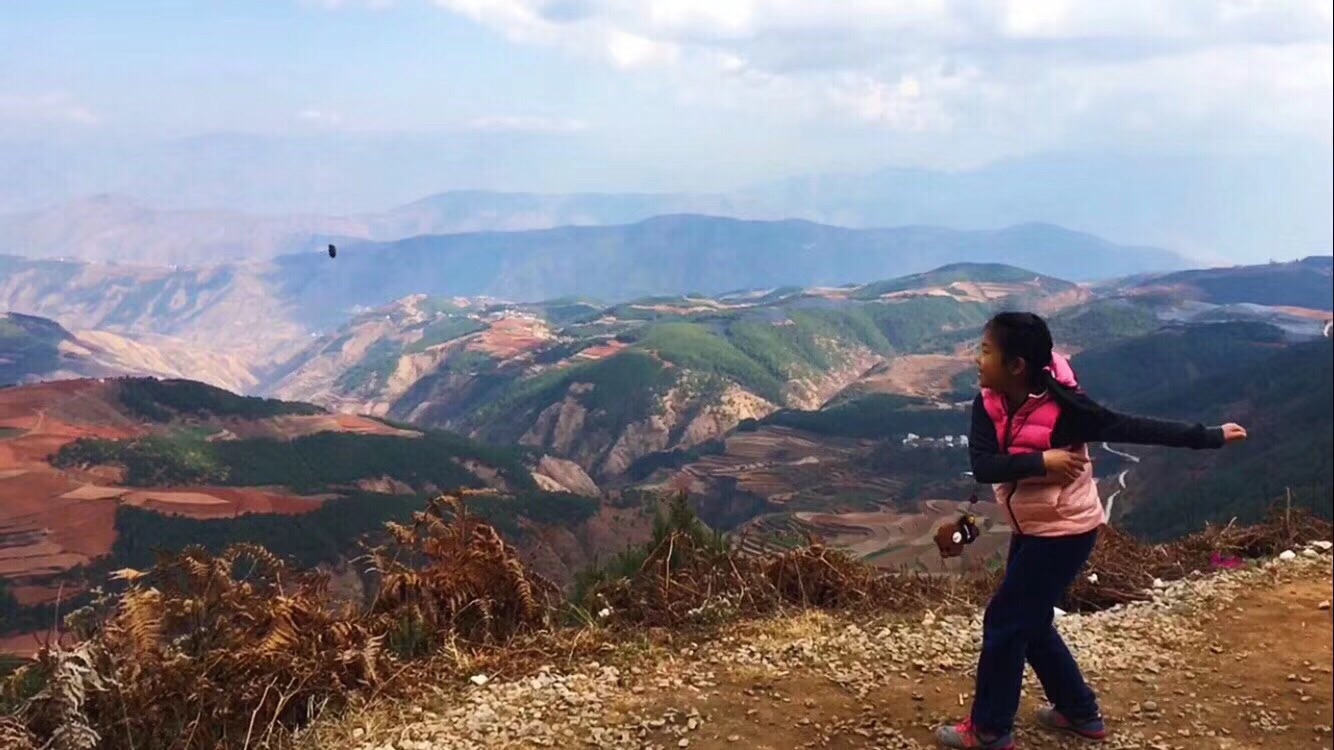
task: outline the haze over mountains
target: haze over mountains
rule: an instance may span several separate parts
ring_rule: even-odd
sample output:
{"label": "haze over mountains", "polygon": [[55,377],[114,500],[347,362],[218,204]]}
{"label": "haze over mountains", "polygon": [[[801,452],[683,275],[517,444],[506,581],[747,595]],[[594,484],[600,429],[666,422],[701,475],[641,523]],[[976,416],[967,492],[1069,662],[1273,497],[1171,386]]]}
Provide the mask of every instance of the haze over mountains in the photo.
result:
{"label": "haze over mountains", "polygon": [[339,326],[357,312],[410,295],[498,297],[515,301],[537,301],[582,295],[612,302],[662,294],[717,294],[731,290],[863,283],[926,270],[946,263],[976,261],[1002,262],[1021,267],[1058,269],[1063,278],[1085,279],[1183,267],[1183,260],[1166,251],[1113,245],[1095,237],[1046,225],[1026,225],[998,231],[965,232],[923,227],[880,230],[853,230],[798,221],[758,222],[699,216],[672,216],[616,227],[576,227],[518,232],[423,236],[391,243],[345,245],[333,261],[321,250],[262,262],[187,268],[94,264],[0,256],[0,308],[52,318],[73,329],[170,336],[244,358],[258,368],[291,358],[309,336]]}
{"label": "haze over mountains", "polygon": [[[1257,155],[1222,158],[1067,154],[1008,161],[961,172],[897,169],[801,176],[724,192],[682,193],[619,192],[541,193],[467,190],[436,192],[447,169],[412,178],[432,158],[395,152],[374,165],[374,174],[391,173],[398,179],[390,186],[371,178],[371,164],[349,165],[342,149],[275,144],[268,148],[233,145],[224,138],[199,152],[181,148],[175,178],[153,175],[170,183],[146,188],[135,175],[150,162],[128,162],[110,172],[122,179],[54,182],[50,190],[21,190],[24,182],[55,180],[63,168],[58,158],[37,162],[31,153],[0,147],[0,170],[12,176],[0,196],[0,252],[36,257],[191,265],[267,257],[314,247],[327,235],[385,241],[425,234],[540,229],[572,225],[623,225],[666,214],[694,213],[750,219],[800,219],[857,229],[922,225],[985,230],[1032,222],[1052,223],[1126,244],[1158,245],[1203,261],[1284,259],[1328,251],[1332,240],[1327,208],[1334,199],[1327,154]],[[96,163],[107,155],[85,154]]]}

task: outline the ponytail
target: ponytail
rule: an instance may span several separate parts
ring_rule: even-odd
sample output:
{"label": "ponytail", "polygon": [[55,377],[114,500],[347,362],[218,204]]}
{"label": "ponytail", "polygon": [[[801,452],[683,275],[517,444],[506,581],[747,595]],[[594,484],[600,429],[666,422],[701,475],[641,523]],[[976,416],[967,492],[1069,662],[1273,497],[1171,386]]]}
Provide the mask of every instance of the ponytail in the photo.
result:
{"label": "ponytail", "polygon": [[1041,377],[1045,388],[1055,401],[1061,406],[1062,410],[1081,412],[1088,415],[1099,415],[1105,412],[1105,408],[1088,397],[1082,392],[1069,387],[1059,382],[1049,369],[1043,368]]}

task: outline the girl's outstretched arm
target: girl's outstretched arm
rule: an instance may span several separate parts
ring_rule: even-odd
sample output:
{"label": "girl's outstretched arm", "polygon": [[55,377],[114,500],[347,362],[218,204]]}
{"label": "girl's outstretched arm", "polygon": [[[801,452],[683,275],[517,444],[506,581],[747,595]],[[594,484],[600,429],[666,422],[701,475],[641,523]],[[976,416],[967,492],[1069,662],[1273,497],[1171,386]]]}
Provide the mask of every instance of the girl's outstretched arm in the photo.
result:
{"label": "girl's outstretched arm", "polygon": [[1207,427],[1203,424],[1160,419],[1119,413],[1105,407],[1098,406],[1081,393],[1074,393],[1071,398],[1083,401],[1087,408],[1076,410],[1071,438],[1078,442],[1104,441],[1109,442],[1201,449],[1222,447],[1227,441],[1223,427]]}

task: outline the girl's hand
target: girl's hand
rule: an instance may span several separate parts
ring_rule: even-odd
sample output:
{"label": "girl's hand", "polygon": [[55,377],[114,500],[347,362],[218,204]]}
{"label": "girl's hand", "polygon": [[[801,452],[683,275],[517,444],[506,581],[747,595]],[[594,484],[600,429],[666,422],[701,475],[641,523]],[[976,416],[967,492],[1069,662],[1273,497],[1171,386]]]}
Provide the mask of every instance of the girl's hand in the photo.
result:
{"label": "girl's hand", "polygon": [[1224,435],[1225,443],[1230,443],[1243,441],[1247,439],[1247,432],[1245,428],[1238,424],[1234,423],[1226,423],[1221,426]]}
{"label": "girl's hand", "polygon": [[1090,460],[1085,455],[1067,450],[1057,449],[1051,449],[1043,452],[1043,460],[1048,477],[1059,479],[1063,485],[1072,482],[1081,475]]}

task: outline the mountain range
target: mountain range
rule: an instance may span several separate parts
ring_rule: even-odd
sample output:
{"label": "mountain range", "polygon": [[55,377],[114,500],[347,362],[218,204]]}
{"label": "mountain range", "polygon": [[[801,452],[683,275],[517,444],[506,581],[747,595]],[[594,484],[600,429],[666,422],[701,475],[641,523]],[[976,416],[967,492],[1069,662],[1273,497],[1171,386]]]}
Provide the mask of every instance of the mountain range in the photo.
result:
{"label": "mountain range", "polygon": [[[315,339],[253,387],[282,399],[243,397],[193,381],[124,378],[179,359],[122,356],[103,332],[65,329],[54,321],[13,313],[0,320],[0,366],[12,381],[60,380],[0,388],[0,542],[0,609],[16,623],[49,621],[52,596],[80,591],[112,567],[144,565],[156,548],[253,540],[304,564],[325,566],[353,595],[363,583],[345,564],[360,538],[390,519],[405,519],[430,493],[456,486],[495,490],[474,503],[540,570],[560,580],[650,534],[656,499],[666,487],[688,487],[699,515],[752,550],[790,546],[812,534],[877,566],[943,570],[929,542],[931,529],[974,490],[962,445],[974,383],[972,353],[982,323],[998,308],[1041,310],[1092,395],[1118,409],[1215,422],[1231,418],[1253,427],[1254,442],[1225,453],[1133,450],[1138,462],[1098,448],[1096,467],[1103,497],[1118,497],[1113,520],[1149,537],[1174,534],[1208,520],[1253,519],[1289,489],[1295,502],[1329,516],[1330,310],[1300,306],[1313,287],[1334,291],[1326,258],[1291,263],[1150,276],[1087,286],[1003,264],[957,264],[865,284],[653,296],[617,303],[570,297],[535,303],[414,295],[362,312]],[[1008,529],[985,506],[979,555],[1000,551]]]}
{"label": "mountain range", "polygon": [[1163,250],[1117,246],[1092,236],[1047,225],[1025,225],[997,231],[967,232],[921,227],[879,230],[855,230],[797,221],[764,222],[686,215],[657,218],[626,226],[422,236],[390,243],[344,243],[334,261],[322,249],[261,262],[182,267],[92,263],[0,256],[0,309],[51,318],[72,329],[170,337],[219,354],[240,357],[256,372],[294,357],[314,336],[332,330],[358,313],[409,295],[494,297],[524,302],[580,295],[615,302],[651,295],[718,294],[737,289],[856,284],[923,271],[945,263],[986,260],[1032,268],[1055,269],[1062,277],[1086,279],[1182,267],[1183,260]]}
{"label": "mountain range", "polygon": [[[22,215],[0,221],[1,253],[191,265],[235,260],[239,244],[255,238],[246,259],[283,247],[288,253],[312,235],[340,235],[379,240],[467,231],[537,229],[572,224],[625,225],[663,214],[700,213],[750,219],[801,219],[856,228],[935,225],[966,229],[995,229],[1021,222],[1050,222],[1133,244],[1164,246],[1209,263],[1324,253],[1332,246],[1330,154],[1302,148],[1233,155],[1130,155],[1111,152],[1053,154],[1003,161],[967,170],[872,169],[856,173],[818,173],[706,192],[642,192],[645,184],[672,184],[649,177],[642,165],[587,170],[588,143],[579,148],[566,137],[477,133],[432,139],[404,134],[274,138],[223,134],[161,144],[0,144],[0,172],[9,178],[0,189],[0,213]],[[621,185],[625,188],[590,192],[576,184],[543,193],[504,193],[504,185],[537,185],[546,174],[587,175],[582,184]],[[129,205],[120,220],[86,196],[110,193]],[[492,190],[453,190],[462,175],[472,176],[468,185]]]}
{"label": "mountain range", "polygon": [[[652,454],[688,451],[727,434],[745,420],[763,419],[783,410],[821,411],[857,398],[885,394],[946,402],[970,390],[972,348],[987,316],[1000,309],[1033,309],[1048,315],[1063,349],[1093,362],[1095,383],[1105,371],[1109,398],[1122,394],[1115,386],[1129,362],[1168,377],[1168,364],[1152,362],[1159,331],[1184,326],[1213,358],[1184,360],[1184,372],[1214,372],[1228,361],[1227,332],[1262,329],[1257,348],[1327,336],[1330,311],[1296,306],[1311,285],[1334,292],[1328,262],[1313,260],[1257,267],[1243,274],[1260,297],[1272,292],[1271,277],[1309,276],[1276,306],[1251,303],[1215,304],[1210,298],[1150,276],[1098,289],[1000,264],[957,264],[881,282],[843,287],[783,287],[710,296],[697,294],[647,297],[612,305],[583,298],[564,298],[534,305],[413,295],[367,312],[316,340],[300,355],[270,373],[262,388],[279,397],[454,430],[491,442],[523,442],[576,461],[603,481],[641,470],[634,465]],[[1238,269],[1224,269],[1197,277],[1236,276]]]}

